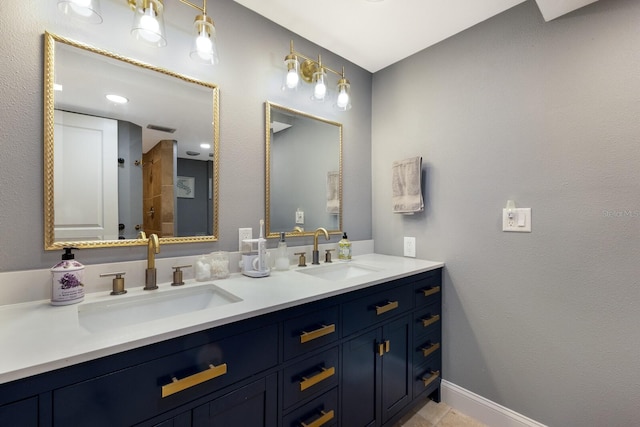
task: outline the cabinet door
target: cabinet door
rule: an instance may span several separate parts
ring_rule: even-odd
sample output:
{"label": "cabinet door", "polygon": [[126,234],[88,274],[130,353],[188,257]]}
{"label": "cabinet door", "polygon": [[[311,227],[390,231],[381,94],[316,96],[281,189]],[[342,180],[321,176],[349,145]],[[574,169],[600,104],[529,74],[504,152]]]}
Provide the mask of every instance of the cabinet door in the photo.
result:
{"label": "cabinet door", "polygon": [[206,426],[213,427],[276,427],[277,421],[276,374],[264,379],[257,381],[194,409],[193,414],[193,427],[202,427]]}
{"label": "cabinet door", "polygon": [[376,368],[379,355],[376,344],[380,342],[380,330],[375,330],[352,339],[343,345],[342,404],[342,426],[355,427],[374,426],[377,418],[376,409],[380,407],[376,403]]}
{"label": "cabinet door", "polygon": [[381,367],[381,383],[380,381],[382,404],[382,423],[386,422],[409,402],[411,390],[410,366],[409,359],[411,355],[409,345],[410,323],[406,316],[383,326],[382,334],[384,347],[384,354],[379,360]]}
{"label": "cabinet door", "polygon": [[0,406],[0,426],[7,427],[21,427],[38,426],[38,397],[33,397],[24,400],[6,405]]}

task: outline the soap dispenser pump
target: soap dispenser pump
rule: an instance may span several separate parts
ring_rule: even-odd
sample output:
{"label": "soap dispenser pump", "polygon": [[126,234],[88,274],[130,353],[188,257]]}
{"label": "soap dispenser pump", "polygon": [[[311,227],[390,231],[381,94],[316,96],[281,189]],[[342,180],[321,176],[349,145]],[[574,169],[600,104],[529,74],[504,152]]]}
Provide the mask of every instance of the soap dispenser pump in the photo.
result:
{"label": "soap dispenser pump", "polygon": [[64,253],[60,262],[51,268],[52,278],[52,288],[51,305],[67,305],[81,302],[84,298],[84,265],[75,260],[75,256],[71,251],[78,248],[72,247],[64,247]]}
{"label": "soap dispenser pump", "polygon": [[350,261],[352,256],[351,253],[352,252],[351,247],[351,243],[348,239],[346,231],[345,233],[344,231],[342,239],[338,243],[338,259],[342,261]]}

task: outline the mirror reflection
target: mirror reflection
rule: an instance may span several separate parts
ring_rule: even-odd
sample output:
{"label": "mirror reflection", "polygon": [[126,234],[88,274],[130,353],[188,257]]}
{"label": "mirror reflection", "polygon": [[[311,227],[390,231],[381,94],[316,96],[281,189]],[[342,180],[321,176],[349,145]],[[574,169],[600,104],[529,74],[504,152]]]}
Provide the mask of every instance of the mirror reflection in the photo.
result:
{"label": "mirror reflection", "polygon": [[45,249],[55,249],[70,244],[80,247],[98,247],[141,244],[137,237],[141,231],[159,234],[162,243],[180,243],[217,240],[218,126],[218,89],[216,85],[194,79],[47,33],[45,37]]}
{"label": "mirror reflection", "polygon": [[266,128],[266,228],[268,237],[278,237],[280,232],[285,232],[289,235],[310,235],[319,227],[325,227],[330,233],[337,234],[342,228],[342,128],[341,124],[272,103],[265,102]]}

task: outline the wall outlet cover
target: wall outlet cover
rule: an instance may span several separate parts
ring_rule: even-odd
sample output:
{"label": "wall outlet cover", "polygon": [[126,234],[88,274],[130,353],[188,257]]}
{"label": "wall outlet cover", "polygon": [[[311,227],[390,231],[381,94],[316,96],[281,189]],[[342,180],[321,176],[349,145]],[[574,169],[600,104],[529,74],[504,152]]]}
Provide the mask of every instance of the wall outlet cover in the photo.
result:
{"label": "wall outlet cover", "polygon": [[252,228],[239,228],[239,232],[238,236],[239,240],[238,241],[238,250],[242,252],[244,250],[243,245],[243,240],[250,239],[252,239]]}
{"label": "wall outlet cover", "polygon": [[411,257],[415,258],[416,256],[416,238],[414,237],[404,237],[404,256],[407,257]]}
{"label": "wall outlet cover", "polygon": [[503,209],[502,227],[502,231],[509,232],[531,232],[531,208],[516,208],[514,216],[511,220],[508,216],[507,209]]}

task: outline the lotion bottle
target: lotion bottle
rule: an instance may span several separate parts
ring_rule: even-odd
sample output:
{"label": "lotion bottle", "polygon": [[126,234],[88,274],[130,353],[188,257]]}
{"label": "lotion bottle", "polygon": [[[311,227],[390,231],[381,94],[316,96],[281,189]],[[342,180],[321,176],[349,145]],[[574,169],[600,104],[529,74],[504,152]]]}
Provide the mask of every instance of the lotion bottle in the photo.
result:
{"label": "lotion bottle", "polygon": [[70,247],[65,247],[61,262],[51,268],[52,276],[52,288],[51,305],[67,305],[81,302],[84,298],[84,265],[74,259],[74,255],[71,251],[78,248]]}
{"label": "lotion bottle", "polygon": [[351,243],[348,239],[346,232],[344,232],[342,239],[338,243],[338,259],[342,261],[351,261]]}
{"label": "lotion bottle", "polygon": [[289,261],[287,249],[287,244],[285,240],[285,232],[280,232],[280,240],[277,247],[276,254],[276,259],[275,264],[276,270],[285,271],[289,269],[290,262]]}

